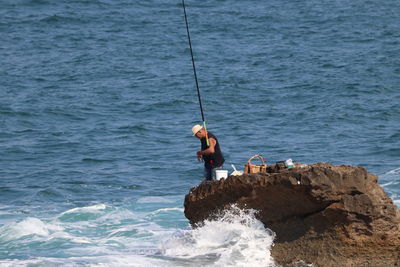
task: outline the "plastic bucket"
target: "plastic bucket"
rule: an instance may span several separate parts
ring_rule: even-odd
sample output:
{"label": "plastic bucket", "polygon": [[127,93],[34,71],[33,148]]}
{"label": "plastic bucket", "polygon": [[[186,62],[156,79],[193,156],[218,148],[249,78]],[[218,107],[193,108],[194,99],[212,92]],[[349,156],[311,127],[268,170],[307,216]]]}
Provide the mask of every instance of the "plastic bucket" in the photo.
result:
{"label": "plastic bucket", "polygon": [[227,178],[228,176],[228,170],[217,170],[215,171],[216,175],[216,180],[220,180],[222,178]]}

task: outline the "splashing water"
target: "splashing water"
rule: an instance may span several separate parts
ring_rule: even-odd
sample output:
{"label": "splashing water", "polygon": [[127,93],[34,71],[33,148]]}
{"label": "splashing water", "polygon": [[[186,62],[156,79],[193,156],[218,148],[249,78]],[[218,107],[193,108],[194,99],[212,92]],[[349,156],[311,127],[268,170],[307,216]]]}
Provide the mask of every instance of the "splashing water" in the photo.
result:
{"label": "splashing water", "polygon": [[392,198],[394,203],[398,206],[400,207],[400,196],[399,192],[400,186],[400,168],[396,168],[385,173],[384,174],[379,176],[379,179],[382,184],[382,186],[388,194],[390,198]]}
{"label": "splashing water", "polygon": [[265,228],[261,221],[257,220],[255,216],[256,211],[252,210],[242,210],[233,205],[229,210],[226,210],[218,220],[206,220],[200,227],[190,230],[182,230],[172,238],[165,241],[162,245],[162,250],[165,256],[182,259],[189,259],[194,260],[214,266],[275,266],[274,262],[271,256],[270,252],[275,235],[271,230]]}
{"label": "splashing water", "polygon": [[[264,226],[256,217],[256,210],[242,210],[235,206],[223,212],[217,220],[207,220],[195,229],[179,229],[169,226],[164,227],[155,223],[166,216],[183,216],[183,209],[178,207],[175,202],[171,207],[144,211],[128,210],[124,208],[102,204],[70,209],[50,218],[37,218],[31,217],[15,222],[0,227],[0,242],[4,250],[17,246],[21,252],[20,259],[0,259],[0,266],[25,266],[31,264],[41,266],[56,265],[68,265],[73,266],[82,264],[90,266],[241,266],[275,266],[270,253],[275,234]],[[50,251],[54,248],[62,249],[62,257],[57,257]],[[24,256],[33,246],[38,252],[36,256]]]}

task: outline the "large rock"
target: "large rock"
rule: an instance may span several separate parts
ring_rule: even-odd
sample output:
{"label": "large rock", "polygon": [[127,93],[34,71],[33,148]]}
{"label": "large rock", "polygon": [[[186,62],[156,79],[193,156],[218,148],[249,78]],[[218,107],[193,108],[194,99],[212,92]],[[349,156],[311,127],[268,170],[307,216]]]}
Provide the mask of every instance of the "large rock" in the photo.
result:
{"label": "large rock", "polygon": [[400,211],[377,183],[377,176],[368,173],[364,168],[346,165],[336,166],[325,163],[318,163],[312,165],[287,169],[269,168],[269,174],[254,174],[239,176],[233,176],[217,181],[205,182],[191,189],[185,198],[185,215],[194,227],[203,220],[217,217],[221,210],[227,209],[233,204],[245,209],[254,209],[258,211],[258,219],[262,221],[266,227],[276,232],[275,244],[272,249],[272,255],[277,263],[287,266],[299,261],[325,267],[334,266],[400,266]]}

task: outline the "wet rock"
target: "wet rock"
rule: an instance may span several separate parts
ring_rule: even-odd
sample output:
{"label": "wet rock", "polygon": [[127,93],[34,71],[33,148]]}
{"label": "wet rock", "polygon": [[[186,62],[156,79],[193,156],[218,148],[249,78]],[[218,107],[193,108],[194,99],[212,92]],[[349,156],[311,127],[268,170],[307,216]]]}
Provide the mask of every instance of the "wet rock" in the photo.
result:
{"label": "wet rock", "polygon": [[203,183],[191,189],[185,198],[185,215],[194,227],[205,219],[216,218],[220,212],[233,204],[245,209],[254,209],[258,211],[257,216],[265,226],[276,233],[275,245],[272,249],[272,255],[277,263],[286,266],[292,266],[297,262],[312,263],[316,266],[383,266],[400,266],[400,211],[377,183],[377,176],[370,174],[363,167],[343,165],[337,167],[327,163],[319,163],[306,166],[286,169],[272,166],[267,174],[252,174],[240,176],[232,176],[222,180]]}

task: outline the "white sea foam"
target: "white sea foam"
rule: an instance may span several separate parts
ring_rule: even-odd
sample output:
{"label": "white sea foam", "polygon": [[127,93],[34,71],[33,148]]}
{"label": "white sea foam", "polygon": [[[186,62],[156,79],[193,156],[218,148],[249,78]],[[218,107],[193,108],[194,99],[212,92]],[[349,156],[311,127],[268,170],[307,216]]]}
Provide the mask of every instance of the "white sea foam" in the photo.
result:
{"label": "white sea foam", "polygon": [[400,180],[400,168],[396,168],[396,169],[391,170],[379,176],[380,179],[387,180]]}
{"label": "white sea foam", "polygon": [[[69,238],[72,242],[92,244],[92,246],[85,248],[80,247],[74,248],[70,248],[69,251],[74,254],[92,255],[95,254],[111,254],[122,249],[130,250],[134,251],[142,247],[150,247],[156,250],[158,242],[163,236],[170,235],[175,229],[167,229],[152,220],[152,212],[142,212],[132,211],[124,208],[108,207],[107,210],[100,214],[101,216],[86,221],[78,220],[67,221],[62,216],[58,216],[67,232],[74,233]],[[78,215],[80,212],[76,212]]]}
{"label": "white sea foam", "polygon": [[0,234],[0,240],[7,241],[20,238],[24,236],[33,235],[45,237],[49,236],[53,232],[60,231],[64,230],[62,226],[55,224],[46,223],[36,218],[29,217],[18,223],[13,223],[10,225],[2,227]]}
{"label": "white sea foam", "polygon": [[400,168],[396,168],[396,169],[390,171],[385,174],[400,174]]}
{"label": "white sea foam", "polygon": [[205,221],[203,225],[195,229],[189,230],[184,230],[174,237],[169,239],[162,243],[161,248],[165,256],[176,258],[185,259],[202,258],[202,262],[209,261],[210,264],[216,266],[275,266],[275,265],[270,253],[271,248],[275,235],[272,231],[265,229],[263,224],[255,218],[255,213],[252,209],[244,211],[234,206],[230,210],[225,212],[221,218],[217,220],[211,220]]}
{"label": "white sea foam", "polygon": [[83,244],[89,244],[93,243],[92,241],[87,238],[83,237],[76,237],[63,231],[59,231],[61,232],[55,232],[48,236],[47,241],[50,241],[56,239],[67,239],[71,242]]}
{"label": "white sea foam", "polygon": [[[98,216],[85,220],[67,220],[59,215],[49,219],[27,218],[19,222],[6,225],[0,228],[0,242],[12,241],[14,246],[26,247],[27,242],[42,242],[48,246],[70,244],[62,252],[69,256],[61,258],[36,257],[28,259],[6,259],[0,260],[0,266],[24,266],[28,265],[51,266],[165,266],[275,266],[269,252],[275,235],[265,228],[262,223],[255,218],[254,211],[243,211],[234,207],[223,215],[219,220],[207,221],[201,226],[195,229],[180,230],[169,225],[165,226],[153,219],[182,212],[184,208],[173,206],[146,211],[138,211],[117,207],[109,207],[103,204],[71,209],[61,213],[76,215],[83,213],[94,213]],[[22,238],[29,235],[30,239]]]}
{"label": "white sea foam", "polygon": [[173,211],[177,211],[182,212],[185,210],[182,208],[161,208],[163,209],[159,209],[152,212],[154,214],[164,212]]}
{"label": "white sea foam", "polygon": [[150,196],[146,197],[138,198],[137,203],[171,203],[176,201],[167,197],[155,196]]}
{"label": "white sea foam", "polygon": [[398,186],[400,183],[400,168],[397,168],[387,172],[384,174],[379,176],[379,178],[383,183],[381,184],[382,186],[388,194],[390,198],[392,198],[394,202],[394,204],[400,207],[400,203],[398,190]]}
{"label": "white sea foam", "polygon": [[392,181],[382,184],[382,187],[388,187],[386,186],[396,185],[400,183],[400,181]]}
{"label": "white sea foam", "polygon": [[15,212],[7,211],[1,211],[0,209],[0,215],[10,215],[15,214]]}
{"label": "white sea foam", "polygon": [[37,218],[29,217],[17,223],[12,223],[8,225],[3,226],[0,230],[0,241],[6,242],[10,241],[17,240],[26,236],[30,236],[32,235],[35,241],[41,241],[46,242],[58,239],[66,239],[70,242],[84,244],[89,244],[93,243],[91,240],[85,237],[77,237],[66,232],[65,225],[63,225],[57,220],[49,222],[45,222]]}
{"label": "white sea foam", "polygon": [[0,267],[18,267],[34,265],[35,266],[60,266],[73,267],[77,266],[98,267],[112,267],[116,266],[127,267],[135,267],[174,266],[174,265],[159,259],[151,258],[144,256],[137,255],[115,254],[117,255],[100,256],[92,257],[88,256],[84,257],[57,258],[43,257],[39,257],[35,259],[23,260],[15,260],[17,259],[9,260],[0,260]]}
{"label": "white sea foam", "polygon": [[71,213],[86,212],[97,212],[97,211],[106,209],[108,207],[104,204],[96,204],[98,205],[94,205],[85,207],[73,208],[64,212],[59,215],[62,215]]}

